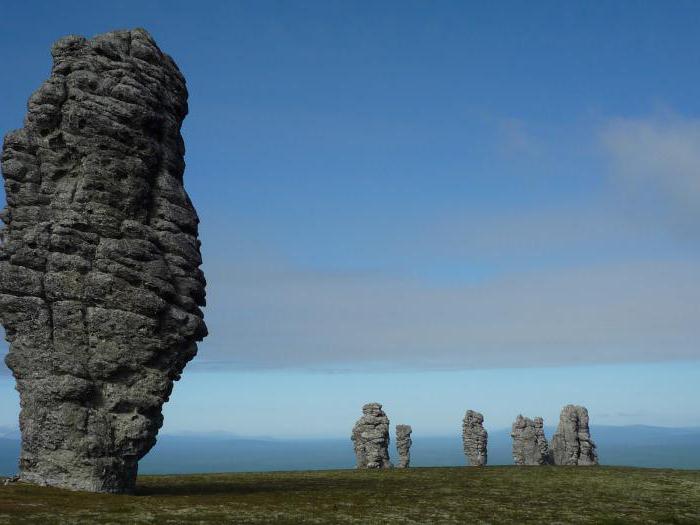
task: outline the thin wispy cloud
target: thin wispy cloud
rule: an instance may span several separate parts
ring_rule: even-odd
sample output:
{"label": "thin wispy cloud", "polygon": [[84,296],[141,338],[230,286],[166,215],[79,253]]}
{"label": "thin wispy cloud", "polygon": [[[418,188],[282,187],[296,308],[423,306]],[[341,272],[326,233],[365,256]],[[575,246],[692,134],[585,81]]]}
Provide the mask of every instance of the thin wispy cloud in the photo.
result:
{"label": "thin wispy cloud", "polygon": [[700,292],[700,268],[695,264],[653,261],[648,263],[616,264],[542,272],[516,274],[473,286],[436,287],[415,280],[393,279],[382,276],[322,275],[301,271],[267,272],[248,267],[223,266],[209,271],[210,280],[217,284],[210,297],[209,322],[212,336],[201,352],[203,360],[230,361],[238,366],[331,368],[335,366],[399,368],[460,368],[528,366],[697,358],[700,333],[696,312],[697,297]]}
{"label": "thin wispy cloud", "polygon": [[601,131],[602,143],[612,163],[612,173],[621,191],[642,215],[654,214],[654,219],[662,220],[673,226],[685,235],[689,235],[697,239],[697,222],[700,218],[700,119],[688,118],[677,115],[664,115],[635,119],[612,119]]}

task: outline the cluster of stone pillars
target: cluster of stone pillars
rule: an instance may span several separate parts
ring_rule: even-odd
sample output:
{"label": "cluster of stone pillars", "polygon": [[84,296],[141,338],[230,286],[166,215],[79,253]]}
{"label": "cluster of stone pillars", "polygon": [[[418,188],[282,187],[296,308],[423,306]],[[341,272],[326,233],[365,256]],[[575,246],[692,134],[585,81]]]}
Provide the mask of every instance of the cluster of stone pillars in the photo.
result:
{"label": "cluster of stone pillars", "polygon": [[[544,423],[541,417],[530,418],[518,415],[511,428],[513,462],[517,465],[598,465],[598,457],[595,444],[590,435],[588,411],[584,406],[566,405],[561,411],[559,423],[550,446],[544,432]],[[389,420],[380,403],[370,403],[363,406],[363,414],[353,428],[352,436],[358,469],[378,469],[394,467],[389,458]],[[485,466],[487,461],[488,433],[483,426],[484,416],[478,412],[469,409],[465,414],[462,424],[462,440],[464,454],[470,466]],[[410,466],[411,429],[410,425],[396,425],[396,445],[399,458],[398,468],[406,468]]]}
{"label": "cluster of stone pillars", "polygon": [[[394,467],[389,458],[389,419],[382,409],[382,404],[374,402],[363,405],[363,414],[353,427],[351,439],[353,443],[356,457],[356,464],[358,469],[379,469],[390,468]],[[410,464],[410,448],[412,444],[411,436],[412,430],[411,425],[396,425],[396,445],[399,458],[398,468],[407,468]]]}
{"label": "cluster of stone pillars", "polygon": [[532,419],[519,415],[512,427],[511,435],[513,439],[513,458],[516,465],[575,465],[586,466],[598,464],[598,457],[595,443],[591,440],[588,411],[585,407],[573,405],[566,405],[561,412],[558,426],[553,436],[551,446],[548,443],[543,430],[543,421],[541,417]]}

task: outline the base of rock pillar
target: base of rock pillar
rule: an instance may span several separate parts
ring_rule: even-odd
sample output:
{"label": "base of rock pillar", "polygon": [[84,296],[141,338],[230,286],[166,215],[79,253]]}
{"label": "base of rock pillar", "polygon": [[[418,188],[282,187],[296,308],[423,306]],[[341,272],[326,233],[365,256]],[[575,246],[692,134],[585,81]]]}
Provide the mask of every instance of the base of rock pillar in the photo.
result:
{"label": "base of rock pillar", "polygon": [[38,464],[32,468],[22,468],[19,477],[21,481],[42,486],[47,486],[75,491],[81,491],[99,493],[128,494],[134,493],[138,468],[137,462],[125,462],[111,458],[96,458],[88,460],[83,464],[71,466],[43,465]]}

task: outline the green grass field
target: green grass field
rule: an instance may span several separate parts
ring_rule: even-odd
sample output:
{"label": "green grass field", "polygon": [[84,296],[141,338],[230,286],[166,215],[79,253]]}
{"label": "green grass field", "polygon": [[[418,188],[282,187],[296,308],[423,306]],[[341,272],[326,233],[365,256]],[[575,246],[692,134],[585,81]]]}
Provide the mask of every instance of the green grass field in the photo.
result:
{"label": "green grass field", "polygon": [[19,484],[0,486],[0,523],[109,523],[122,524],[145,523],[243,523],[272,524],[313,523],[345,524],[401,523],[412,524],[441,523],[700,523],[700,471],[687,471],[606,467],[505,467],[465,468],[420,468],[379,472],[355,470],[140,477],[136,496],[122,496],[85,494]]}

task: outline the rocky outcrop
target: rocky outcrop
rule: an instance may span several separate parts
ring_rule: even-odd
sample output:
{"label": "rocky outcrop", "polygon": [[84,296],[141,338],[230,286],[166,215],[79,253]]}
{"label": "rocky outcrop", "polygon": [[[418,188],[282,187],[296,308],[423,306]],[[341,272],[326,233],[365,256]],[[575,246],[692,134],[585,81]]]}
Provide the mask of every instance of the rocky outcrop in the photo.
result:
{"label": "rocky outcrop", "polygon": [[412,432],[412,429],[410,425],[396,425],[396,446],[399,459],[398,468],[408,468],[410,465],[410,448],[412,444],[411,436]]}
{"label": "rocky outcrop", "polygon": [[553,436],[551,449],[553,462],[557,465],[574,465],[589,466],[598,464],[598,458],[595,444],[591,438],[589,426],[589,417],[587,409],[583,406],[567,405],[562,409],[557,430]]}
{"label": "rocky outcrop", "polygon": [[352,439],[356,456],[357,468],[362,469],[376,469],[392,467],[389,457],[388,449],[389,443],[389,419],[382,410],[382,405],[378,403],[370,403],[363,406],[363,415],[356,423],[352,432]]}
{"label": "rocky outcrop", "polygon": [[550,463],[549,447],[543,429],[543,419],[539,417],[532,419],[518,415],[512,426],[511,436],[513,440],[512,448],[514,464],[519,465],[544,465]]}
{"label": "rocky outcrop", "polygon": [[470,465],[475,466],[485,466],[487,463],[487,452],[488,434],[483,425],[484,418],[481,413],[469,410],[465,414],[463,421],[462,432],[463,447],[464,453]]}
{"label": "rocky outcrop", "polygon": [[90,40],[72,35],[57,41],[52,48],[53,64],[50,78],[30,97],[24,127],[5,136],[1,162],[8,205],[0,216],[5,224],[0,247],[0,319],[11,347],[5,361],[14,374],[21,400],[20,424],[22,436],[20,476],[26,482],[97,492],[127,492],[133,489],[139,460],[154,444],[163,419],[160,411],[186,364],[197,352],[196,342],[207,335],[202,312],[205,282],[200,266],[197,215],[183,187],[184,145],[179,129],[187,111],[187,93],[184,78],[171,58],[161,52],[146,30],[108,32]]}

